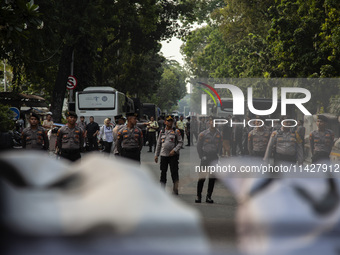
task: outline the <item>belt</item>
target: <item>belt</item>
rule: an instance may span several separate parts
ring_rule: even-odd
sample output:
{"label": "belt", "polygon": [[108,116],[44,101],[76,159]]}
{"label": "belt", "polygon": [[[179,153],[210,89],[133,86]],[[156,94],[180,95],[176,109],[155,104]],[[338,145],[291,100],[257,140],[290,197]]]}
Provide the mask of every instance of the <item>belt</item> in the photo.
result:
{"label": "belt", "polygon": [[123,151],[130,152],[139,151],[139,147],[135,148],[122,148]]}
{"label": "belt", "polygon": [[253,155],[256,156],[264,156],[265,155],[265,151],[253,151]]}
{"label": "belt", "polygon": [[80,149],[61,149],[61,152],[67,154],[77,153],[80,152]]}
{"label": "belt", "polygon": [[287,155],[276,153],[274,158],[277,159],[282,160],[295,162],[296,160],[296,156],[294,155]]}

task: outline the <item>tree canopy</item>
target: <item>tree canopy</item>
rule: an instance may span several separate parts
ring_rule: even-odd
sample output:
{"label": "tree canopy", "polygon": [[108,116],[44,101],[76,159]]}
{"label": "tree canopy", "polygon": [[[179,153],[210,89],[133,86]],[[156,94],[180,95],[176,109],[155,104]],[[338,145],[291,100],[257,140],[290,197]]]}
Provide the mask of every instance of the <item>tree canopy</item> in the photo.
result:
{"label": "tree canopy", "polygon": [[[340,77],[340,62],[339,53],[340,45],[339,34],[340,2],[329,0],[310,0],[306,1],[298,0],[291,1],[287,0],[278,1],[264,0],[226,0],[220,2],[208,17],[207,25],[196,30],[187,36],[181,50],[185,57],[188,68],[195,77],[214,78],[303,78],[311,77],[318,78]],[[329,107],[330,97],[336,98],[339,93],[339,85],[332,83],[323,86],[319,84],[312,87],[313,92],[319,96],[318,104],[325,109]],[[269,91],[264,87],[259,86],[256,91],[260,95],[264,95]]]}
{"label": "tree canopy", "polygon": [[[44,1],[38,0],[28,2],[24,0],[11,0],[1,4],[1,17],[10,17],[11,19],[1,19],[1,37],[3,53],[0,59],[6,59],[13,68],[14,78],[12,84],[12,89],[19,92],[24,91],[37,92],[48,100],[51,104],[51,109],[56,120],[60,120],[63,102],[65,95],[67,78],[70,73],[71,60],[74,54],[74,74],[78,80],[77,91],[89,86],[111,86],[129,95],[142,97],[156,91],[162,76],[164,57],[159,54],[161,48],[160,41],[176,36],[183,36],[194,17],[195,1],[137,0],[128,1],[122,0],[111,1],[107,0]],[[182,25],[178,24],[181,19]]]}

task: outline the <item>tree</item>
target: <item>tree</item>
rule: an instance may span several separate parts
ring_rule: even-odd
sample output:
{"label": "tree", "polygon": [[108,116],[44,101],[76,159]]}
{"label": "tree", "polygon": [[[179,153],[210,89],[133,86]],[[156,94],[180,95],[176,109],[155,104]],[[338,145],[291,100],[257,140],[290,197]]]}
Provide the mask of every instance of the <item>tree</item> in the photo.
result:
{"label": "tree", "polygon": [[1,47],[0,55],[0,59],[8,60],[8,63],[12,66],[13,72],[13,90],[18,91],[22,81],[23,71],[22,64],[27,56],[25,49],[25,42],[33,38],[34,31],[41,27],[42,23],[40,19],[39,6],[35,4],[33,0],[29,1],[21,0],[9,0],[7,1],[2,1],[0,5],[0,49]]}
{"label": "tree", "polygon": [[[186,28],[194,17],[195,1],[169,1],[163,0],[131,1],[119,0],[115,1],[103,0],[95,1],[91,0],[81,1],[48,1],[36,0],[39,10],[39,17],[43,22],[39,29],[34,28],[34,36],[30,37],[28,41],[24,38],[15,37],[15,47],[7,47],[7,56],[16,56],[8,60],[13,67],[16,90],[22,92],[30,91],[37,92],[51,102],[51,110],[56,121],[60,121],[63,102],[65,96],[67,77],[70,73],[71,57],[73,53],[75,57],[74,66],[74,74],[78,79],[77,91],[89,86],[111,86],[128,94],[141,96],[149,94],[156,89],[161,77],[161,66],[164,58],[159,55],[160,46],[159,41],[176,35],[180,36],[186,33]],[[177,21],[179,17],[185,25],[181,27]],[[24,0],[6,1],[13,3],[25,2]]]}
{"label": "tree", "polygon": [[13,129],[14,128],[13,113],[9,108],[9,106],[0,104],[0,132],[6,132]]}
{"label": "tree", "polygon": [[183,68],[179,64],[177,61],[172,60],[170,61],[166,61],[163,65],[163,71],[157,92],[153,94],[148,98],[144,98],[144,102],[150,101],[155,103],[159,107],[163,110],[171,111],[173,106],[176,105],[178,101],[186,95],[186,82],[187,74]]}

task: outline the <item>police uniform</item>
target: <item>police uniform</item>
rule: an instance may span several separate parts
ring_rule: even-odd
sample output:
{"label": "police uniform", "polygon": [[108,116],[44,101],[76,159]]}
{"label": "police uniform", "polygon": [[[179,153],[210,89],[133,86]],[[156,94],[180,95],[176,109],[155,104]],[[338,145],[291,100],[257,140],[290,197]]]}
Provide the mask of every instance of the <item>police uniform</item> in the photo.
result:
{"label": "police uniform", "polygon": [[[311,152],[312,152],[312,163],[315,163],[321,160],[325,161],[330,164],[330,160],[329,158],[334,142],[334,133],[333,131],[329,129],[325,129],[324,131],[316,130],[312,131],[309,136]],[[325,116],[319,114],[318,119],[319,119],[325,122],[329,121],[328,120]]]}
{"label": "police uniform", "polygon": [[249,132],[248,137],[248,149],[249,155],[259,157],[264,157],[268,143],[270,138],[271,132],[267,129],[263,127],[261,131],[258,127]]}
{"label": "police uniform", "polygon": [[266,151],[265,155],[264,160],[268,162],[271,155],[273,152],[274,156],[275,164],[283,164],[286,162],[291,162],[296,163],[297,160],[299,164],[303,164],[303,158],[302,141],[300,137],[297,133],[290,130],[284,132],[283,127],[279,130],[272,132]]}
{"label": "police uniform", "polygon": [[242,154],[244,155],[248,155],[250,154],[248,148],[248,137],[249,133],[253,130],[253,127],[247,126],[243,128],[242,135]]}
{"label": "police uniform", "polygon": [[[203,166],[207,167],[211,165],[218,160],[218,153],[220,152],[222,145],[222,135],[216,128],[214,132],[209,128],[199,134],[197,146],[197,151],[201,160],[201,167]],[[197,185],[197,199],[195,200],[196,204],[201,202],[201,196],[206,176],[200,176]],[[209,176],[208,190],[207,193],[206,202],[213,203],[213,201],[211,198],[213,191],[216,178],[212,178]]]}
{"label": "police uniform", "polygon": [[[32,129],[31,127],[25,128],[22,133],[22,146],[24,149],[37,150],[48,150],[49,146],[49,143],[46,131],[43,127],[39,126],[38,125],[36,129]],[[39,120],[39,116],[33,113],[31,115]]]}
{"label": "police uniform", "polygon": [[185,130],[186,125],[183,120],[179,120],[176,122],[176,126],[177,128],[180,132],[183,140],[184,140],[184,136]]}
{"label": "police uniform", "polygon": [[[128,126],[123,126],[123,127],[119,129],[117,137],[117,148],[120,156],[121,156],[135,160],[140,162],[140,155],[143,145],[143,134],[141,130],[141,129],[136,126],[130,129],[129,130]],[[126,115],[129,116],[136,116],[133,114],[134,115],[128,114]]]}
{"label": "police uniform", "polygon": [[[72,161],[75,161],[81,158],[81,154],[80,153],[84,143],[84,136],[82,128],[81,129],[78,125],[73,128],[68,127],[68,125],[65,125],[58,130],[57,135],[57,146],[59,150],[61,157],[68,159]],[[73,116],[77,117],[76,113],[69,112],[69,116]]]}
{"label": "police uniform", "polygon": [[118,143],[117,138],[118,140],[118,131],[124,126],[125,126],[124,124],[120,125],[118,124],[118,120],[121,119],[125,121],[125,117],[124,117],[121,115],[116,115],[115,118],[116,123],[117,123],[113,130],[113,142],[114,146],[113,149],[113,153],[115,156],[119,156],[118,148],[117,147]]}
{"label": "police uniform", "polygon": [[[172,180],[174,184],[173,190],[174,194],[178,195],[178,185],[179,177],[178,172],[179,156],[179,152],[183,144],[183,139],[179,130],[171,128],[172,129],[168,129],[164,128],[160,133],[158,137],[155,155],[155,157],[161,156],[160,163],[161,176],[160,179],[161,184],[165,185],[167,181],[167,173],[168,165],[170,165],[170,169]],[[170,153],[173,149],[175,151],[175,155],[171,156],[170,157]],[[168,121],[173,119],[170,115],[165,119]]]}
{"label": "police uniform", "polygon": [[152,152],[152,147],[156,147],[156,134],[157,130],[159,127],[158,122],[154,120],[154,121],[150,122],[152,121],[149,122],[147,127],[148,129],[148,136],[149,148],[149,152]]}

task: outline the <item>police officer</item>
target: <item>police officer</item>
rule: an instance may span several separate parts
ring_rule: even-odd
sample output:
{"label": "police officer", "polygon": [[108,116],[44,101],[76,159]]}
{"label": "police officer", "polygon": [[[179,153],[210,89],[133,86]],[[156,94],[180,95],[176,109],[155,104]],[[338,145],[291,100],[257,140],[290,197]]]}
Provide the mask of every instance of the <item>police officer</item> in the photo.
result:
{"label": "police officer", "polygon": [[165,187],[167,179],[167,173],[168,165],[170,165],[170,171],[174,186],[173,187],[173,193],[178,196],[178,184],[179,180],[178,169],[179,152],[183,144],[183,139],[179,130],[177,129],[173,130],[173,122],[174,120],[172,116],[166,116],[165,126],[166,125],[165,129],[162,129],[158,137],[155,155],[155,162],[158,163],[158,159],[159,155],[161,156],[160,165],[161,175],[160,180],[161,184]]}
{"label": "police officer", "polygon": [[[220,152],[222,145],[222,136],[218,130],[214,127],[213,122],[213,117],[210,117],[208,121],[209,125],[208,129],[200,133],[199,136],[197,146],[197,150],[199,157],[201,160],[201,166],[210,166],[214,162],[218,160],[218,153]],[[202,191],[206,177],[205,172],[203,176],[200,172],[199,179],[197,185],[197,199],[194,201],[197,203],[201,203]],[[211,198],[213,191],[216,178],[209,177],[208,190],[206,198],[206,203],[215,203]]]}
{"label": "police officer", "polygon": [[67,124],[59,129],[57,135],[57,148],[61,156],[62,157],[70,160],[71,161],[75,161],[81,158],[81,154],[80,153],[83,147],[84,141],[84,136],[82,128],[76,125],[77,117],[77,113],[70,111],[67,114]]}
{"label": "police officer", "polygon": [[291,129],[293,122],[286,117],[285,116],[283,126],[278,130],[272,132],[266,151],[264,159],[267,163],[272,153],[274,154],[274,159],[275,165],[283,164],[287,164],[287,162],[302,164],[303,162],[303,157],[302,140],[297,132],[292,132]]}
{"label": "police officer", "polygon": [[117,148],[120,156],[121,156],[135,160],[139,162],[140,162],[140,155],[143,145],[143,134],[141,130],[141,129],[136,126],[137,120],[137,114],[133,113],[129,113],[125,116],[127,116],[127,125],[122,127],[118,132],[117,141]]}
{"label": "police officer", "polygon": [[326,125],[328,121],[327,117],[323,115],[318,115],[316,124],[318,129],[310,133],[309,139],[310,141],[310,147],[312,155],[312,163],[316,163],[322,161],[326,163],[330,163],[330,159],[329,158],[334,142],[334,133],[331,129],[326,129]]}
{"label": "police officer", "polygon": [[147,152],[152,152],[152,147],[154,147],[154,153],[155,151],[157,139],[156,141],[156,133],[159,128],[158,122],[156,121],[155,120],[153,116],[152,117],[151,115],[150,120],[147,124],[146,122],[148,133],[149,151]]}
{"label": "police officer", "polygon": [[256,117],[256,121],[255,122],[256,128],[255,128],[249,132],[248,137],[248,145],[247,143],[249,155],[263,158],[265,154],[268,143],[270,138],[271,132],[267,129],[264,126],[264,124],[262,118],[258,117]]}
{"label": "police officer", "polygon": [[43,150],[48,150],[49,146],[49,143],[47,135],[45,130],[43,127],[39,126],[39,117],[36,113],[31,113],[29,119],[30,127],[24,129],[22,133],[22,146],[24,149]]}
{"label": "police officer", "polygon": [[186,125],[183,120],[184,119],[182,115],[181,115],[179,119],[176,123],[176,127],[180,132],[183,140],[184,142],[184,137]]}
{"label": "police officer", "polygon": [[117,144],[118,132],[122,126],[124,126],[126,121],[125,117],[121,115],[117,115],[113,118],[115,118],[115,121],[116,125],[113,130],[113,137],[114,143],[113,154],[116,156],[120,155],[119,154],[117,147]]}

